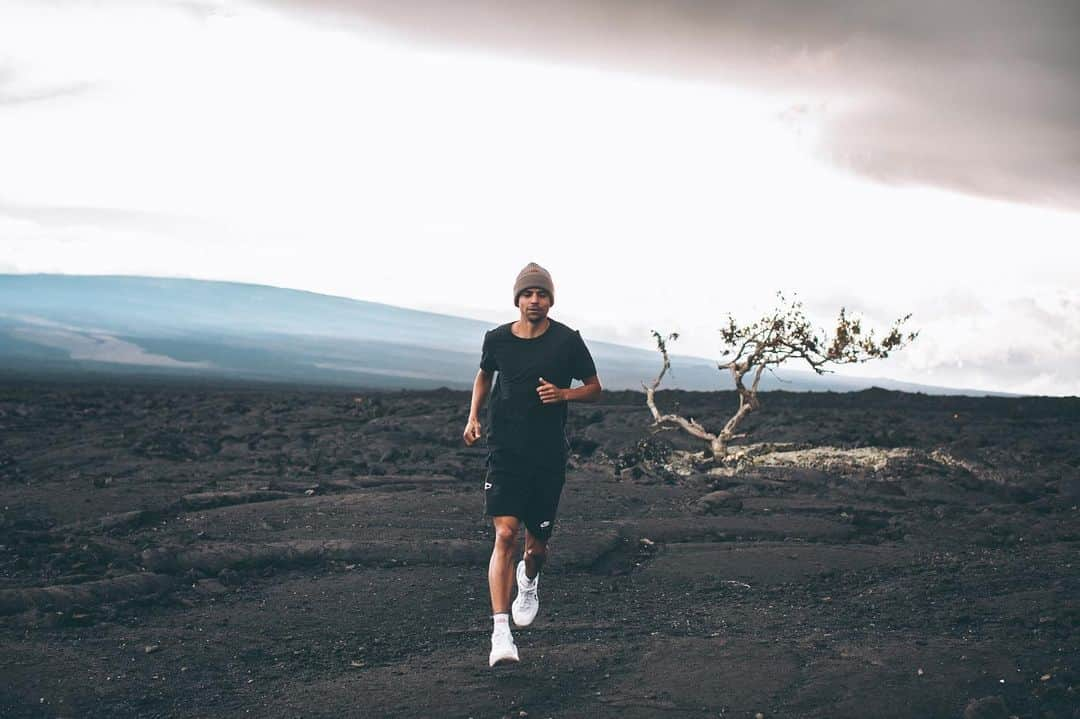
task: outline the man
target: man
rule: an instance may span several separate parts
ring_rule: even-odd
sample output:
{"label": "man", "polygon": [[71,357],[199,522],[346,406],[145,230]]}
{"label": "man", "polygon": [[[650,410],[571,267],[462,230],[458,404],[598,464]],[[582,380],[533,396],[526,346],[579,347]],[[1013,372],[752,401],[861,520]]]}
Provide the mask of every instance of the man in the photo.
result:
{"label": "man", "polygon": [[[492,387],[492,375],[498,372],[489,410],[487,473],[485,481],[485,515],[493,517],[495,542],[488,573],[494,625],[488,666],[520,660],[509,626],[511,583],[516,578],[518,592],[512,608],[515,625],[528,626],[535,618],[539,605],[537,592],[539,572],[544,562],[564,481],[569,446],[565,434],[568,401],[594,401],[602,390],[591,355],[578,332],[547,316],[554,301],[554,286],[549,272],[532,262],[519,273],[514,285],[514,302],[520,313],[517,321],[502,325],[484,334],[480,367],[474,382],[470,413],[464,433],[464,442],[471,447],[481,436],[479,413]],[[523,558],[512,571],[518,530],[525,524],[525,549]],[[583,386],[570,389],[572,379],[583,380]]]}

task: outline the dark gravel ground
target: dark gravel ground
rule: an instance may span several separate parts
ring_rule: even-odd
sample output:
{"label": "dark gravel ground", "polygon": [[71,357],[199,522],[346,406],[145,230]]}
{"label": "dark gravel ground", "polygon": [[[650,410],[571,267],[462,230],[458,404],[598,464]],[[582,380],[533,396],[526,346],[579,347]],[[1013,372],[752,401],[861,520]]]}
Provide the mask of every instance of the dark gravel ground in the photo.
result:
{"label": "dark gravel ground", "polygon": [[[751,442],[777,443],[777,449],[836,448],[839,457],[870,457],[870,462],[834,463],[810,453],[787,465],[747,462],[735,472],[712,471],[685,458],[698,445],[675,432],[653,433],[642,393],[606,393],[600,403],[571,407],[573,457],[549,564],[541,580],[541,615],[531,628],[515,631],[523,662],[493,671],[486,667],[490,622],[485,570],[493,534],[481,511],[485,449],[461,443],[469,396],[457,391],[370,393],[259,386],[45,382],[0,381],[0,716],[7,717],[730,717],[1080,717],[1077,688],[1080,504],[1080,399],[932,397],[874,390],[849,394],[769,393],[746,423]],[[735,408],[734,393],[660,392],[658,402],[715,427]]]}

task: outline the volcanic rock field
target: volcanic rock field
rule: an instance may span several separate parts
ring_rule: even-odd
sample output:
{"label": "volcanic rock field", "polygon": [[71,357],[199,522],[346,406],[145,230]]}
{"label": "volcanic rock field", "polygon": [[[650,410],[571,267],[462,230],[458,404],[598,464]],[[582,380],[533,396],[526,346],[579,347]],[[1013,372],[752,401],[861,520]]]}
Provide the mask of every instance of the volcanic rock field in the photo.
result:
{"label": "volcanic rock field", "polygon": [[[1073,398],[977,398],[868,391],[851,394],[766,392],[727,462],[711,461],[692,437],[652,427],[643,392],[605,392],[600,402],[570,406],[571,461],[549,562],[540,580],[541,613],[532,627],[514,630],[522,663],[488,669],[490,612],[486,573],[494,533],[481,511],[486,448],[461,441],[470,395],[460,391],[367,392],[260,385],[0,379],[0,717],[756,717],[921,717],[1066,719],[1080,717],[1077,681],[1080,564],[1080,400]],[[716,429],[735,411],[735,393],[658,392],[658,405]]]}

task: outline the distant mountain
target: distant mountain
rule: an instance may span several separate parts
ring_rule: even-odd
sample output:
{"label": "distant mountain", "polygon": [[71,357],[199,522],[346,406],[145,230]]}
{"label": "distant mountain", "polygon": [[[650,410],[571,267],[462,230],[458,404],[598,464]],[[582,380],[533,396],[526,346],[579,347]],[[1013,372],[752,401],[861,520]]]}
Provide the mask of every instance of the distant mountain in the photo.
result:
{"label": "distant mountain", "polygon": [[[259,285],[212,281],[119,276],[0,275],[0,369],[37,373],[95,373],[186,376],[392,389],[470,388],[478,366],[482,337],[492,323],[339,297]],[[657,352],[587,339],[606,389],[638,389],[660,369]],[[808,371],[781,370],[782,383],[768,375],[762,378],[761,388],[797,391],[851,391],[875,387],[931,394],[991,394],[973,390],[956,390],[881,379],[862,379],[817,375]],[[729,375],[719,373],[713,360],[675,355],[664,388],[695,390],[731,389]]]}

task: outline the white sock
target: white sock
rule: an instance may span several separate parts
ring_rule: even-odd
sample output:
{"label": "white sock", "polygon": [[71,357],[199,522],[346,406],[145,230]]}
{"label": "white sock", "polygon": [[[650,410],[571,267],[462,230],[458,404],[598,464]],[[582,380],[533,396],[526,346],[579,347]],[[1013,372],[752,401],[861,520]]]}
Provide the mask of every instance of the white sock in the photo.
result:
{"label": "white sock", "polygon": [[508,613],[498,613],[493,615],[493,632],[510,632],[509,623],[509,617]]}

